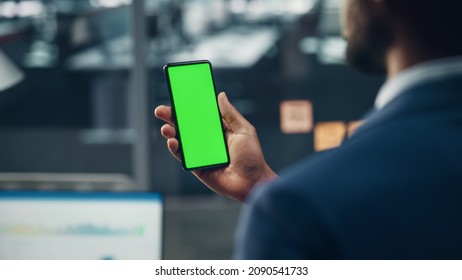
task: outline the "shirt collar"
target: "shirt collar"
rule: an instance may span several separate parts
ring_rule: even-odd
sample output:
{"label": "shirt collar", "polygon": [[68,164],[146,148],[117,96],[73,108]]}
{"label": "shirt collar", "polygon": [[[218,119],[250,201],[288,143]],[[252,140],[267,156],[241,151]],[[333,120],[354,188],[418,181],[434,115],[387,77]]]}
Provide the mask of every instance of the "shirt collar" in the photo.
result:
{"label": "shirt collar", "polygon": [[420,85],[453,76],[462,75],[462,56],[455,57],[451,57],[423,62],[405,70],[392,79],[388,80],[381,88],[375,102],[375,109],[380,110],[390,102],[405,91]]}

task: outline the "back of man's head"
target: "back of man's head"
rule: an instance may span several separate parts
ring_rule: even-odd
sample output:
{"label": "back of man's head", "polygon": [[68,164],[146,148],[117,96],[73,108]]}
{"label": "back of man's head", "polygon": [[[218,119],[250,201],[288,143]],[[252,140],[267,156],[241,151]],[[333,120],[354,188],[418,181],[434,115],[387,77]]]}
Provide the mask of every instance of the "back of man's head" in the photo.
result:
{"label": "back of man's head", "polygon": [[387,53],[393,48],[406,48],[408,53],[413,55],[415,62],[429,59],[462,54],[462,43],[460,25],[462,14],[462,0],[345,0],[344,35],[348,42],[347,59],[352,65],[363,71],[383,73],[387,71]]}
{"label": "back of man's head", "polygon": [[389,3],[390,14],[395,20],[396,28],[402,28],[405,33],[419,46],[416,46],[423,51],[450,55],[455,54],[462,54],[462,0],[383,0]]}

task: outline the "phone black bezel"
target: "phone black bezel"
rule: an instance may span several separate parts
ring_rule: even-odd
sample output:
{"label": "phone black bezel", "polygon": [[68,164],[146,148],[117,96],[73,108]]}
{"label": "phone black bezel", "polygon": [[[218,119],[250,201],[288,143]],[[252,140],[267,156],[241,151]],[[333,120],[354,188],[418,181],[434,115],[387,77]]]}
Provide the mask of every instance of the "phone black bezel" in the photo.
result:
{"label": "phone black bezel", "polygon": [[177,121],[174,100],[172,92],[171,84],[168,72],[168,68],[173,67],[184,66],[198,64],[208,64],[211,72],[213,88],[215,93],[215,99],[218,110],[219,109],[218,98],[215,82],[212,64],[209,60],[196,60],[194,61],[189,61],[169,63],[164,65],[163,69],[167,82],[169,92],[169,96],[171,103],[172,113],[172,117],[176,125],[176,138],[179,143],[179,152],[181,156],[182,167],[185,171],[189,171],[205,169],[216,168],[227,166],[230,164],[230,159],[228,145],[226,140],[226,136],[222,121],[223,121],[219,110],[217,111],[219,112],[218,116],[220,119],[220,123],[223,134],[223,140],[224,140],[227,158],[227,162],[214,164],[210,165],[188,168],[186,165],[185,157],[183,151],[180,128]]}

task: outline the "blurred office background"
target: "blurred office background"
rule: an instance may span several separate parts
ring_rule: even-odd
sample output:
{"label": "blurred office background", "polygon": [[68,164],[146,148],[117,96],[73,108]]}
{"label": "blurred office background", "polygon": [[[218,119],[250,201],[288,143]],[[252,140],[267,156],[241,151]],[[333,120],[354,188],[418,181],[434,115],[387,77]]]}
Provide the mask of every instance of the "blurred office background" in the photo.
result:
{"label": "blurred office background", "polygon": [[371,107],[384,77],[364,76],[344,64],[345,41],[341,38],[339,9],[341,0],[48,0],[0,1],[0,65],[0,107],[0,189],[12,190],[100,192],[152,191],[165,194],[163,256],[167,259],[225,259],[231,257],[234,231],[241,205],[217,196],[201,184],[169,155],[159,129],[162,123],[154,119],[152,113],[157,104],[169,104],[167,87],[161,68],[164,63],[184,60],[209,59],[214,66],[217,89],[226,91],[230,99],[257,129],[267,161],[278,172],[310,154],[338,145]]}

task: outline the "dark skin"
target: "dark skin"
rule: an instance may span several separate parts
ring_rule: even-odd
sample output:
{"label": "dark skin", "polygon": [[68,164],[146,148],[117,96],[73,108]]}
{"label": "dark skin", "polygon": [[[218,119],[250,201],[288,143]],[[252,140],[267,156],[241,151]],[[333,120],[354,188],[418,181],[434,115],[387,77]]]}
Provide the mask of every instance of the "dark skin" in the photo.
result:
{"label": "dark skin", "polygon": [[[423,49],[414,36],[412,30],[405,27],[410,25],[404,11],[403,0],[344,0],[344,8],[342,16],[344,29],[343,34],[347,42],[352,60],[365,65],[352,65],[362,69],[383,69],[390,80],[402,71],[419,63],[432,59],[449,56],[447,52],[434,52],[429,48]],[[226,134],[230,155],[230,165],[226,167],[192,172],[195,176],[211,189],[220,194],[242,202],[253,189],[265,182],[277,179],[277,174],[273,172],[266,162],[255,129],[236,109],[229,101],[224,93],[218,95],[218,101]],[[161,105],[155,109],[155,116],[167,123],[161,129],[161,133],[167,140],[168,149],[175,158],[180,160],[175,126],[171,113],[171,107]],[[359,55],[360,59],[355,60],[355,55]],[[388,38],[381,42],[380,38]],[[382,33],[377,36],[378,31]]]}

